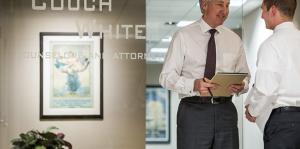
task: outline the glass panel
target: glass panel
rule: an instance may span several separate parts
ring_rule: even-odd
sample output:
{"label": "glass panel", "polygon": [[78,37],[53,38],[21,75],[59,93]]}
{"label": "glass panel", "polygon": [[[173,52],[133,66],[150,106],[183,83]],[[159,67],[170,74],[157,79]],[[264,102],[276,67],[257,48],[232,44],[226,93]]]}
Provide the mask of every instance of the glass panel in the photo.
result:
{"label": "glass panel", "polygon": [[8,148],[8,143],[9,141],[7,136],[9,135],[7,133],[8,129],[8,109],[7,104],[8,106],[8,99],[7,101],[8,93],[4,90],[10,85],[6,83],[8,82],[7,74],[7,70],[9,69],[9,63],[7,55],[10,52],[3,49],[7,48],[6,47],[8,42],[6,37],[5,36],[8,31],[6,30],[9,25],[8,18],[12,16],[5,12],[3,11],[2,11],[4,6],[5,6],[3,2],[1,0],[0,3],[0,51],[0,99],[0,148]]}
{"label": "glass panel", "polygon": [[[51,126],[55,126],[59,128],[55,133],[61,132],[65,133],[65,139],[73,144],[73,148],[80,149],[139,149],[144,148],[145,125],[145,102],[144,98],[145,84],[145,61],[143,57],[145,50],[145,1],[141,0],[19,0],[0,0],[0,91],[0,120],[4,120],[0,125],[0,149],[8,149],[12,147],[10,140],[30,130],[37,130],[42,131]],[[40,112],[42,108],[48,112],[41,120]],[[104,41],[100,40],[100,32],[104,32]],[[44,38],[45,43],[41,40],[40,35],[49,35]],[[48,76],[48,80],[42,77],[41,72]],[[53,51],[43,53],[39,51]],[[8,122],[8,126],[3,125]]]}

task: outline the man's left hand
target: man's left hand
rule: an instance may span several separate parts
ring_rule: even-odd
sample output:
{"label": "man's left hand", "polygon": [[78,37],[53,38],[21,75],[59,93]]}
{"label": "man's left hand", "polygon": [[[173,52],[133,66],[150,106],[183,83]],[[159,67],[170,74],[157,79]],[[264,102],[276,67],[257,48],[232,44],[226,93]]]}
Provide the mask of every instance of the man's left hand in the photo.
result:
{"label": "man's left hand", "polygon": [[229,87],[230,92],[232,93],[236,93],[237,94],[243,90],[244,90],[245,83],[244,82],[240,84],[231,84]]}
{"label": "man's left hand", "polygon": [[249,112],[248,107],[249,109],[249,105],[246,105],[245,107],[246,111],[245,109],[245,115],[248,120],[248,121],[253,122],[257,121],[256,120],[256,117],[252,116]]}

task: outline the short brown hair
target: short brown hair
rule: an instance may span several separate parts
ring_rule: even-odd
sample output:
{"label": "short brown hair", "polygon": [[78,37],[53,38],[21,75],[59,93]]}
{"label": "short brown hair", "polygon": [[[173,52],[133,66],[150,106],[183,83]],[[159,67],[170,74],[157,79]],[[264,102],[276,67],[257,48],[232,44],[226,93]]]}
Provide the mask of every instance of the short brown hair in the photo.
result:
{"label": "short brown hair", "polygon": [[268,10],[273,6],[277,7],[283,15],[287,16],[285,17],[293,18],[294,16],[297,5],[297,0],[264,0],[263,2],[267,9]]}

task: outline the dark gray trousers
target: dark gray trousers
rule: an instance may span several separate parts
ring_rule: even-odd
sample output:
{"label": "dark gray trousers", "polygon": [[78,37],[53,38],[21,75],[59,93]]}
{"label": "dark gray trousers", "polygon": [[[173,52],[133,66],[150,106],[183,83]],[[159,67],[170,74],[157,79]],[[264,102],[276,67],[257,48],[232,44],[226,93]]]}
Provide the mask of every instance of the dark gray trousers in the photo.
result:
{"label": "dark gray trousers", "polygon": [[300,112],[274,112],[274,109],[267,123],[266,124],[264,132],[264,148],[267,149],[300,149]]}
{"label": "dark gray trousers", "polygon": [[189,100],[182,99],[179,106],[177,114],[177,149],[239,149],[239,143],[237,123],[237,113],[236,109],[234,105],[231,101],[226,103],[218,104],[202,104],[198,102],[194,102]]}

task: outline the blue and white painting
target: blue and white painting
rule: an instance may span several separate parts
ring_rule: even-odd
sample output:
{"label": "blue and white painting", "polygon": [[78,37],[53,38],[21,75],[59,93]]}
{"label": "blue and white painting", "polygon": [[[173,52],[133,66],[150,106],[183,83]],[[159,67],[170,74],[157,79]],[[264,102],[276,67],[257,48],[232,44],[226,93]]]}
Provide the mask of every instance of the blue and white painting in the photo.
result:
{"label": "blue and white painting", "polygon": [[157,142],[164,143],[168,143],[169,141],[169,128],[170,130],[169,123],[169,95],[169,91],[166,89],[159,87],[156,86],[152,87],[148,86],[146,89],[146,141],[149,143],[153,143]]}
{"label": "blue and white painting", "polygon": [[93,106],[92,91],[93,86],[92,81],[92,65],[90,57],[91,57],[91,44],[85,44],[67,43],[54,42],[49,44],[53,53],[53,57],[51,63],[51,78],[51,95],[50,108],[90,108]]}

